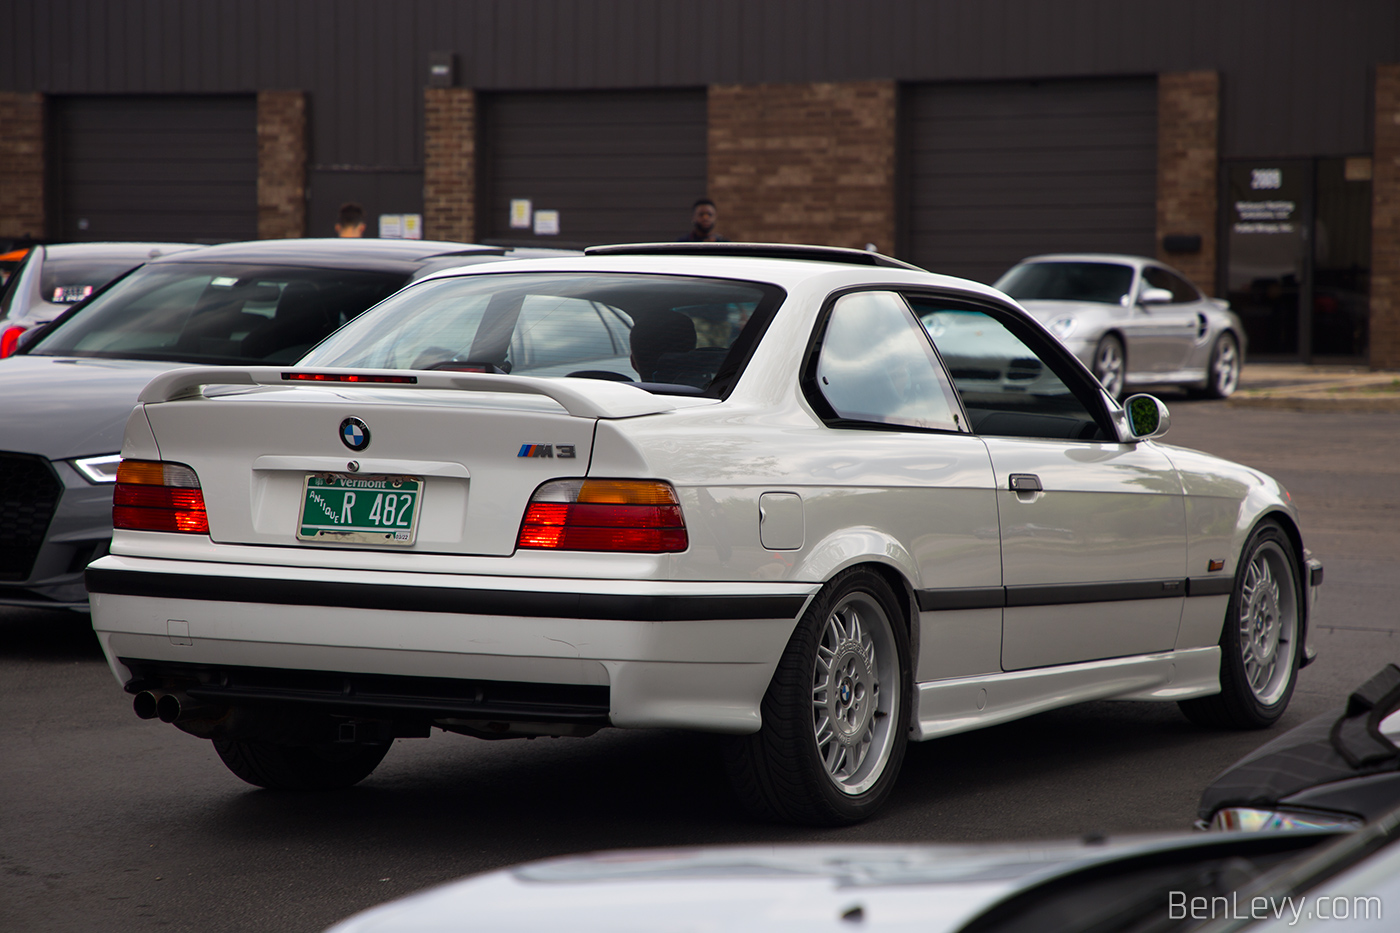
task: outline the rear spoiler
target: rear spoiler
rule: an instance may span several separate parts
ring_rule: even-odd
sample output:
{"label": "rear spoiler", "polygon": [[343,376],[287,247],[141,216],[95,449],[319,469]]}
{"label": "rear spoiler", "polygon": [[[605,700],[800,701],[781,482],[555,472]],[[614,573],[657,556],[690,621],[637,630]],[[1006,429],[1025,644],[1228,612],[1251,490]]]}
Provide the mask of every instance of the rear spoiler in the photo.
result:
{"label": "rear spoiler", "polygon": [[170,371],[155,377],[141,392],[138,401],[147,405],[201,397],[206,386],[281,386],[320,385],[350,388],[369,385],[376,389],[428,389],[537,395],[551,398],[575,418],[617,419],[674,411],[674,403],[626,383],[582,378],[548,378],[491,374],[340,368],[290,369],[278,367],[190,367]]}

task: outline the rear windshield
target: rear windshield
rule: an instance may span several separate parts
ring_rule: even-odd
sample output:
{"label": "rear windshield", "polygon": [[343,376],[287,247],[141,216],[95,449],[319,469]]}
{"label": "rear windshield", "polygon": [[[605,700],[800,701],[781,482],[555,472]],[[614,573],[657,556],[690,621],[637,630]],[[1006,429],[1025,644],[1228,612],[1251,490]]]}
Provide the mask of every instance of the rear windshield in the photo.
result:
{"label": "rear windshield", "polygon": [[301,361],[303,366],[500,372],[536,376],[568,376],[631,382],[656,393],[722,395],[728,391],[784,293],[774,286],[740,281],[658,275],[560,273],[502,274],[464,276],[428,282],[408,289],[332,337]]}
{"label": "rear windshield", "polygon": [[71,304],[81,301],[110,281],[146,261],[146,257],[95,260],[84,259],[80,256],[56,257],[51,254],[44,261],[40,278],[40,293],[44,301],[55,304]]}
{"label": "rear windshield", "polygon": [[1120,305],[1126,303],[1133,284],[1134,272],[1133,267],[1114,263],[1090,262],[1033,262],[1019,265],[1010,270],[996,283],[996,287],[1017,300],[1060,300],[1093,302]]}
{"label": "rear windshield", "polygon": [[157,360],[220,364],[291,363],[335,329],[403,286],[405,273],[212,263],[151,264],[122,280],[46,334],[28,351],[32,354]]}

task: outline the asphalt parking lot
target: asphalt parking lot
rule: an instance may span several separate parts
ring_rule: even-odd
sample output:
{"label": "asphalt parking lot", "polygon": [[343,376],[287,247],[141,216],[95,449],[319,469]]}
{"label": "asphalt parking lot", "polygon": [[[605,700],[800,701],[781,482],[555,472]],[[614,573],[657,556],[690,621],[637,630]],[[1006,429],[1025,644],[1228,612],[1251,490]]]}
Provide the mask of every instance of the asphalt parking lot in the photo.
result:
{"label": "asphalt parking lot", "polygon": [[[753,823],[733,811],[717,761],[717,741],[678,733],[603,733],[588,739],[487,742],[447,735],[398,743],[380,770],[356,789],[316,796],[271,793],[245,786],[224,769],[207,743],[160,724],[138,720],[104,664],[83,615],[0,609],[0,929],[8,931],[317,930],[361,908],[471,872],[545,856],[610,847],[777,841],[967,841],[1186,829],[1201,789],[1217,772],[1272,734],[1211,732],[1189,724],[1172,705],[1094,703],[912,747],[892,803],[866,825],[822,832]],[[1382,665],[1400,657],[1395,611],[1400,596],[1400,413],[1306,412],[1189,401],[1164,395],[1174,414],[1168,442],[1210,451],[1268,471],[1285,483],[1302,513],[1309,546],[1326,563],[1326,581],[1313,642],[1321,656],[1302,676],[1282,730],[1325,710]]]}

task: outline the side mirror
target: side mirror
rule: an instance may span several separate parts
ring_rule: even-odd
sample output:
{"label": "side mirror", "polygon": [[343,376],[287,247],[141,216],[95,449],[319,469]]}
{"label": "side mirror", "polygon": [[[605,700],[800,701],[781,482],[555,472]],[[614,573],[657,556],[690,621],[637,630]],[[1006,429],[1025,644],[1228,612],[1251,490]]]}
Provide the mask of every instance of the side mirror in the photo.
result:
{"label": "side mirror", "polygon": [[1143,440],[1160,437],[1166,434],[1170,426],[1170,415],[1166,405],[1154,396],[1146,394],[1138,394],[1130,397],[1123,403],[1128,431],[1133,440]]}
{"label": "side mirror", "polygon": [[1140,295],[1139,303],[1143,305],[1165,304],[1169,304],[1173,302],[1173,293],[1167,289],[1159,288],[1145,288]]}

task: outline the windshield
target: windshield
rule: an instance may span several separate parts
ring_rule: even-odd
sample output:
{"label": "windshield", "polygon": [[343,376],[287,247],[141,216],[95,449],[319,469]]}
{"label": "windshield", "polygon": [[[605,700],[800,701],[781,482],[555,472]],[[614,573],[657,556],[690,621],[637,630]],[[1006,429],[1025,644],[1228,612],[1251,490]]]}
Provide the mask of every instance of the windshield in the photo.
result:
{"label": "windshield", "polygon": [[33,354],[231,364],[293,362],[333,330],[400,288],[407,277],[402,273],[214,263],[150,264],[121,281],[46,334],[29,351]]}
{"label": "windshield", "polygon": [[1052,300],[1081,301],[1123,305],[1128,302],[1134,279],[1134,267],[1115,263],[1067,261],[1063,262],[1034,262],[1019,265],[1008,271],[994,286],[1017,300]]}
{"label": "windshield", "polygon": [[721,394],[729,388],[783,292],[776,287],[746,282],[658,275],[560,273],[463,275],[413,286],[334,336],[301,361],[301,365],[386,369],[494,371],[535,376],[570,376],[642,383],[650,391]]}

